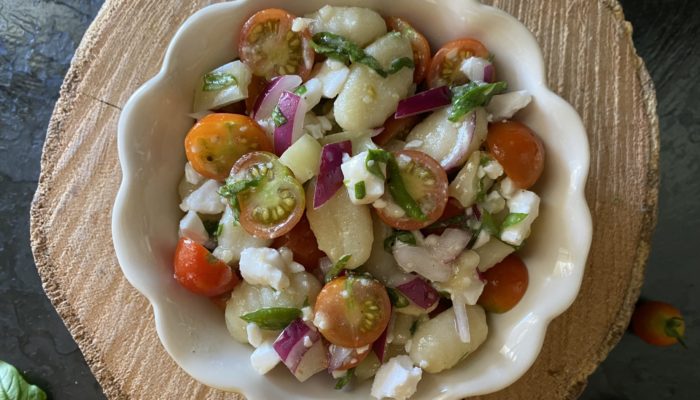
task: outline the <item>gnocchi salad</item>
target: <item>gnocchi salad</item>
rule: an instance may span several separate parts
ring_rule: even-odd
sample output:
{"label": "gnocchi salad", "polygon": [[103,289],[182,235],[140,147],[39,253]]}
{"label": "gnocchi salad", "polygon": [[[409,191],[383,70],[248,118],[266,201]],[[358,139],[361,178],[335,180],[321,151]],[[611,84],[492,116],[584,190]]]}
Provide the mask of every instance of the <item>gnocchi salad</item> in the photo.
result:
{"label": "gnocchi salad", "polygon": [[301,18],[280,9],[266,9],[253,14],[241,28],[236,59],[205,74],[196,82],[192,117],[197,120],[183,141],[187,160],[179,190],[183,212],[174,259],[174,277],[185,289],[209,298],[222,309],[232,340],[251,346],[250,363],[262,375],[282,364],[300,383],[324,371],[334,377],[337,390],[372,378],[371,395],[376,398],[407,399],[413,395],[423,374],[435,374],[466,362],[488,336],[487,313],[504,313],[516,306],[528,288],[528,271],[517,252],[524,244],[539,213],[540,199],[531,189],[544,169],[544,146],[535,132],[512,117],[532,100],[527,91],[508,91],[507,82],[497,80],[493,54],[475,38],[461,38],[445,44],[434,54],[427,39],[405,19],[381,15],[368,8],[326,6]]}

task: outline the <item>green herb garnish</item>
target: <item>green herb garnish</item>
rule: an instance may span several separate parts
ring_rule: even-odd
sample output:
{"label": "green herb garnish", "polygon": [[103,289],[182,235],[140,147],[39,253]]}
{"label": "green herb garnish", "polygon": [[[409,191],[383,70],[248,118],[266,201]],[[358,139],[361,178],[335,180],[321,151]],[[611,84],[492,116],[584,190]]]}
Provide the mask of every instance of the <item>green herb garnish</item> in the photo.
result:
{"label": "green herb garnish", "polygon": [[420,221],[425,221],[427,217],[425,215],[418,204],[410,195],[407,190],[403,181],[397,161],[393,155],[388,159],[387,166],[387,173],[388,177],[387,184],[390,193],[397,205],[399,205],[406,213],[409,218]]}
{"label": "green herb garnish", "polygon": [[240,318],[247,322],[254,323],[262,329],[271,330],[278,330],[283,329],[296,319],[302,316],[301,310],[297,308],[272,307],[270,308],[263,308],[253,312],[241,315]]}
{"label": "green herb garnish", "polygon": [[417,244],[415,236],[411,232],[407,231],[400,230],[396,230],[384,240],[384,248],[387,252],[391,252],[393,247],[397,240],[407,244],[415,246]]}
{"label": "green herb garnish", "polygon": [[527,213],[510,213],[505,219],[502,224],[501,226],[501,230],[502,230],[506,228],[517,224],[524,220],[528,215]]}
{"label": "green herb garnish", "polygon": [[240,207],[237,196],[240,193],[253,187],[257,187],[265,176],[264,173],[256,176],[251,176],[250,178],[236,181],[231,181],[227,180],[227,184],[221,187],[218,191],[219,195],[227,199],[233,211],[235,220],[237,221],[240,214]]}
{"label": "green herb garnish", "polygon": [[345,375],[340,378],[336,381],[335,390],[339,390],[345,387],[351,380],[354,376],[355,368],[352,368],[347,370]]}
{"label": "green herb garnish", "polygon": [[497,225],[494,220],[492,215],[487,211],[484,208],[481,212],[481,229],[491,235],[498,235],[498,229]]}
{"label": "green herb garnish", "polygon": [[280,106],[275,106],[272,113],[272,119],[276,127],[279,127],[287,123],[287,119],[281,111],[279,107]]}
{"label": "green herb garnish", "polygon": [[354,186],[355,198],[359,200],[365,199],[366,195],[366,190],[365,181],[358,181]]}
{"label": "green herb garnish", "polygon": [[365,167],[369,172],[383,180],[385,178],[384,174],[381,169],[379,163],[387,163],[392,154],[382,149],[370,149],[366,158],[365,163]]}
{"label": "green herb garnish", "polygon": [[203,84],[202,91],[216,91],[221,90],[230,86],[237,85],[237,81],[236,77],[232,74],[225,72],[211,72],[203,75]]}
{"label": "green herb garnish", "polygon": [[386,289],[392,305],[396,308],[402,308],[407,307],[410,303],[408,299],[399,291],[393,288],[387,287]]}
{"label": "green herb garnish", "polygon": [[346,254],[341,257],[328,271],[325,276],[325,282],[327,283],[336,278],[339,274],[345,267],[351,258],[351,254]]}
{"label": "green herb garnish", "polygon": [[399,71],[403,68],[414,68],[414,63],[410,58],[406,57],[397,59],[392,62],[389,70],[384,70],[378,60],[372,56],[367,54],[362,48],[355,43],[339,35],[328,32],[319,32],[314,35],[311,44],[316,53],[325,55],[329,58],[343,62],[354,62],[363,64],[372,69],[384,78]]}
{"label": "green herb garnish", "polygon": [[292,92],[297,95],[302,96],[307,93],[308,90],[306,86],[305,85],[301,85]]}
{"label": "green herb garnish", "polygon": [[452,106],[449,111],[448,118],[451,122],[458,122],[464,116],[476,108],[487,105],[493,96],[507,90],[507,82],[498,82],[487,84],[481,84],[474,82],[469,82],[467,84],[453,88]]}

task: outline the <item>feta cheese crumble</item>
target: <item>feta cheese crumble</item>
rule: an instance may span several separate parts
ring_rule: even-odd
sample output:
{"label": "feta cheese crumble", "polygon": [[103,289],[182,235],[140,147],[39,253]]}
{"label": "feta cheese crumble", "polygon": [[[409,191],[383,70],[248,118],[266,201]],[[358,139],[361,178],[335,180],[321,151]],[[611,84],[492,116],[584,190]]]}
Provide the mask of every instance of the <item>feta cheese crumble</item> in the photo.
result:
{"label": "feta cheese crumble", "polygon": [[187,182],[193,185],[197,185],[205,179],[205,177],[198,173],[192,166],[190,162],[187,162],[185,166],[185,178]]}
{"label": "feta cheese crumble", "polygon": [[290,286],[290,280],[289,275],[296,273],[303,272],[305,267],[295,262],[287,255],[284,248],[278,250],[270,248],[246,248],[241,252],[240,267],[240,271],[244,280],[251,284],[258,285],[269,286],[277,290],[282,290]]}
{"label": "feta cheese crumble", "polygon": [[200,244],[204,244],[209,240],[209,236],[202,222],[197,213],[193,211],[189,211],[181,220],[179,224],[179,236],[188,238]]}
{"label": "feta cheese crumble", "polygon": [[[350,199],[353,204],[369,204],[380,198],[384,193],[384,180],[373,174],[367,169],[366,162],[369,152],[364,151],[346,160],[341,164],[341,168],[344,178],[344,183],[347,189]],[[359,184],[364,186],[364,193],[359,194],[355,191]],[[386,174],[386,166],[382,163],[378,163],[379,167],[384,175]]]}
{"label": "feta cheese crumble", "polygon": [[491,120],[498,122],[512,118],[515,113],[524,108],[531,102],[532,96],[527,91],[521,90],[493,96],[492,98],[486,107],[487,112],[491,115]]}
{"label": "feta cheese crumble", "polygon": [[222,197],[218,193],[218,191],[221,186],[216,180],[212,179],[208,180],[201,186],[184,198],[180,205],[181,211],[193,211],[204,214],[219,214],[223,212],[225,207],[225,204]]}
{"label": "feta cheese crumble", "polygon": [[321,81],[323,89],[322,90],[323,97],[328,98],[335,98],[341,91],[350,73],[350,69],[343,63],[329,58],[320,67],[314,78],[315,78]]}
{"label": "feta cheese crumble", "polygon": [[503,229],[500,236],[501,240],[511,245],[518,246],[529,236],[531,225],[538,216],[540,200],[539,196],[533,192],[525,190],[519,190],[516,194],[507,201],[508,207],[511,214],[527,214],[523,220],[517,223]]}
{"label": "feta cheese crumble", "polygon": [[422,369],[418,367],[414,367],[410,357],[406,355],[401,355],[391,359],[380,367],[376,374],[371,390],[371,395],[377,399],[389,398],[399,400],[403,400],[407,399],[415,393],[417,388],[418,383],[422,377]]}
{"label": "feta cheese crumble", "polygon": [[273,341],[266,341],[256,348],[251,355],[250,360],[253,367],[260,375],[264,375],[275,367],[281,360],[273,345]]}

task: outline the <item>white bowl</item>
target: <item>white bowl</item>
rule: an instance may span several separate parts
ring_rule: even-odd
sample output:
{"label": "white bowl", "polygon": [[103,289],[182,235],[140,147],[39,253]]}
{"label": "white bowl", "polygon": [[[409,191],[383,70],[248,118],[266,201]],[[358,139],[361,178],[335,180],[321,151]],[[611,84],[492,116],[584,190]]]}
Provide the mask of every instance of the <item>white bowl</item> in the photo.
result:
{"label": "white bowl", "polygon": [[572,107],[546,87],[543,59],[536,40],[526,28],[510,15],[472,0],[434,0],[314,0],[294,1],[272,0],[240,0],[209,6],[195,13],[181,26],[169,46],[160,72],[136,91],[123,109],[118,126],[118,148],[123,174],[123,180],[115,203],[112,228],[116,253],[125,277],[152,303],[158,335],[169,354],[192,377],[209,386],[242,393],[250,399],[369,398],[369,382],[349,391],[335,391],[330,377],[320,374],[301,385],[282,365],[264,377],[259,375],[251,367],[249,359],[252,349],[233,340],[228,334],[222,313],[206,299],[192,294],[179,286],[172,277],[172,259],[177,240],[178,221],[181,216],[176,190],[185,162],[183,139],[193,122],[187,115],[191,110],[195,81],[204,73],[236,57],[236,42],[240,26],[253,12],[270,7],[281,7],[299,15],[315,10],[324,5],[358,5],[372,8],[383,14],[405,17],[430,39],[434,50],[447,41],[462,37],[474,37],[482,41],[495,55],[499,79],[507,80],[511,89],[525,89],[533,95],[533,103],[517,117],[536,131],[545,143],[546,153],[545,173],[535,189],[542,197],[541,212],[523,254],[530,273],[529,289],[520,303],[508,313],[489,316],[489,336],[483,347],[454,369],[435,375],[425,373],[414,399],[455,399],[497,391],[515,382],[532,365],[541,349],[548,323],[572,304],[579,289],[591,240],[591,217],[583,194],[589,166],[589,146],[581,120]]}

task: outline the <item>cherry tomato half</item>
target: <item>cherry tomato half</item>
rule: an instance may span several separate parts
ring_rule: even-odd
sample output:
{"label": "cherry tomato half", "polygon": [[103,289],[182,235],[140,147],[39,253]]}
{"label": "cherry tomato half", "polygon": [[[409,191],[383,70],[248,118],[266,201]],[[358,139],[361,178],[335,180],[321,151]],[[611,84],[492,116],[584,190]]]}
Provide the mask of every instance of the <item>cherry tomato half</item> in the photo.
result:
{"label": "cherry tomato half", "polygon": [[481,274],[482,279],[486,280],[486,284],[478,302],[487,311],[494,313],[503,313],[508,311],[514,307],[521,300],[527,289],[529,281],[528,272],[526,267],[522,260],[515,254],[511,254],[502,261]]}
{"label": "cherry tomato half", "polygon": [[303,265],[308,272],[319,268],[319,260],[326,255],[318,247],[317,239],[311,229],[307,217],[303,216],[292,230],[274,240],[272,244],[272,248],[288,247],[293,253],[293,260]]}
{"label": "cherry tomato half", "polygon": [[274,154],[266,152],[252,152],[245,155],[238,160],[231,170],[232,179],[250,179],[262,176],[262,180],[257,186],[248,188],[237,195],[241,213],[239,219],[240,224],[248,233],[259,238],[272,239],[282,236],[292,230],[304,214],[305,206],[305,193],[301,185],[294,177],[292,172],[282,164]]}
{"label": "cherry tomato half", "polygon": [[242,28],[238,48],[238,53],[242,61],[257,75],[269,80],[275,76],[293,74],[301,76],[304,81],[308,78],[314,63],[314,51],[310,44],[310,35],[309,31],[299,32],[291,31],[292,22],[295,17],[286,11],[281,9],[270,8],[257,12],[246,21]]}
{"label": "cherry tomato half", "polygon": [[414,76],[414,83],[419,84],[424,80],[431,61],[431,51],[429,43],[425,37],[420,33],[409,23],[405,20],[398,17],[387,17],[385,19],[389,29],[400,33],[405,37],[410,40],[413,52],[413,60],[415,65]]}
{"label": "cherry tomato half", "polygon": [[506,174],[519,188],[526,189],[532,186],[539,178],[544,168],[544,147],[541,141],[529,127],[517,121],[507,121],[490,124],[486,140],[486,145],[489,151],[503,167]]}
{"label": "cherry tomato half", "polygon": [[395,228],[405,230],[414,230],[423,228],[435,222],[443,213],[447,200],[448,180],[445,172],[438,162],[423,152],[412,150],[402,150],[395,154],[403,182],[410,196],[416,201],[426,217],[425,221],[413,219],[403,213],[397,211],[397,205],[387,190],[382,198],[388,205],[382,208],[376,208],[377,214],[384,223]]}
{"label": "cherry tomato half", "polygon": [[423,116],[420,115],[416,115],[404,118],[395,119],[393,115],[385,121],[382,132],[371,139],[379,146],[384,146],[394,138],[403,140],[410,132],[412,128],[418,124],[422,120]]}
{"label": "cherry tomato half", "polygon": [[427,79],[427,83],[430,88],[434,88],[446,85],[451,86],[461,85],[466,83],[470,80],[461,72],[460,68],[463,61],[472,57],[479,57],[487,59],[491,56],[488,50],[480,41],[473,39],[466,38],[449,42],[442,47],[435,55],[432,60],[428,72]]}
{"label": "cherry tomato half", "polygon": [[217,259],[203,246],[187,238],[181,238],[178,243],[175,253],[174,260],[174,277],[185,288],[194,293],[210,297],[217,296],[232,290],[239,281],[238,277],[226,263]]}
{"label": "cherry tomato half", "polygon": [[685,348],[685,344],[683,340],[685,332],[685,323],[682,314],[678,309],[671,305],[663,302],[655,301],[643,301],[637,305],[633,314],[631,323],[632,331],[647,343],[658,346],[669,346],[680,342]]}
{"label": "cherry tomato half", "polygon": [[254,150],[269,151],[273,150],[271,141],[255,121],[244,115],[230,114],[210,114],[195,124],[185,138],[185,149],[187,158],[197,172],[208,178],[223,181],[229,174],[234,163],[243,155]]}
{"label": "cherry tomato half", "polygon": [[343,347],[356,348],[371,344],[379,338],[385,329],[389,322],[391,311],[390,299],[384,286],[376,280],[366,276],[355,276],[351,275],[337,278],[326,284],[318,295],[315,305],[315,321],[320,325],[319,329],[322,335],[332,344]]}

